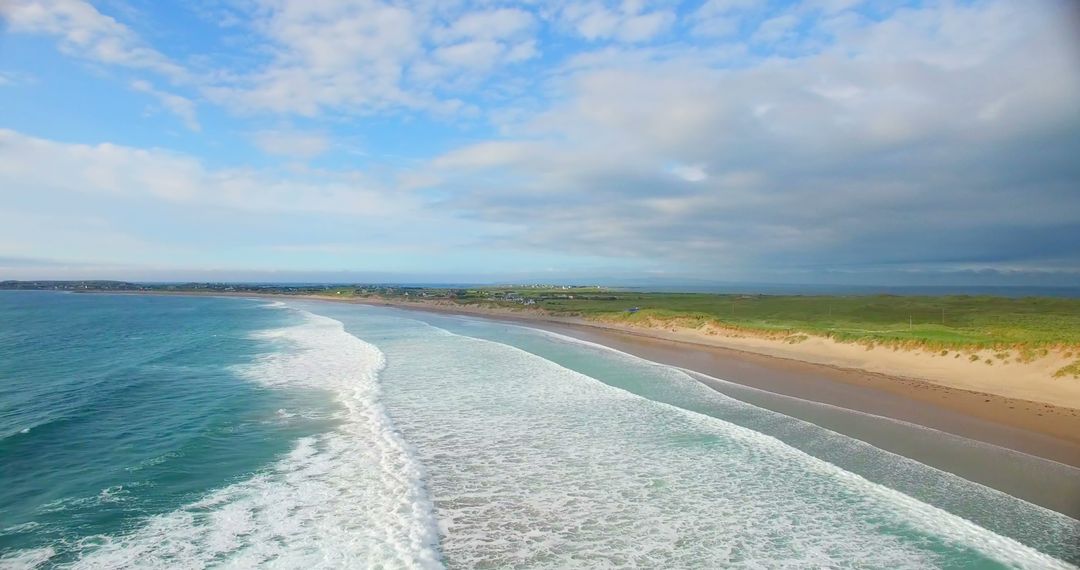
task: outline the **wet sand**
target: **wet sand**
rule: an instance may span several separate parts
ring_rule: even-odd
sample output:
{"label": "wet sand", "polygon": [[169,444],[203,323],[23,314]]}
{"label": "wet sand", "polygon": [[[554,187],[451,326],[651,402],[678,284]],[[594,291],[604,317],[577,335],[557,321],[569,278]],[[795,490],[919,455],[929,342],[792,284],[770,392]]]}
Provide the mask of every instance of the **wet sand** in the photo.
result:
{"label": "wet sand", "polygon": [[322,297],[327,300],[396,307],[401,309],[473,316],[522,324],[598,343],[650,360],[694,371],[713,377],[777,393],[912,423],[1080,467],[1080,409],[1054,405],[946,386],[917,379],[807,362],[735,349],[661,337],[650,329],[625,330],[583,320],[501,311],[474,310],[415,302],[401,303],[376,300],[347,300]]}
{"label": "wet sand", "polygon": [[324,296],[228,294],[215,296],[270,297],[286,300],[314,300],[383,306],[402,310],[476,317],[539,329],[612,348],[650,361],[681,368],[711,388],[738,399],[812,423],[1071,516],[1080,519],[1080,410],[941,385],[916,379],[802,361],[717,346],[658,337],[649,330],[622,330],[578,319],[413,302],[388,302],[376,299],[346,299]]}
{"label": "wet sand", "polygon": [[[1075,437],[1060,437],[980,417],[965,410],[975,407],[982,413],[1035,414],[1043,408],[1006,398],[942,387],[934,389],[910,388],[915,381],[709,346],[702,346],[590,326],[503,315],[480,314],[407,305],[393,307],[399,310],[460,315],[539,329],[608,347],[643,359],[683,369],[711,388],[747,403],[798,418],[1039,505],[1080,519],[1080,446]],[[1053,432],[1066,427],[1060,419],[1046,422]]]}
{"label": "wet sand", "polygon": [[[1080,411],[936,385],[916,380],[802,362],[711,346],[695,345],[613,330],[593,329],[583,326],[529,323],[536,327],[594,342],[650,360],[698,372],[708,376],[780,394],[912,423],[1080,467]],[[715,387],[715,383],[704,377],[705,382]]]}
{"label": "wet sand", "polygon": [[[213,296],[266,297],[288,300],[317,300],[393,307],[405,310],[471,316],[516,323],[552,331],[601,344],[650,360],[694,371],[709,376],[776,393],[912,423],[1080,467],[1080,409],[948,386],[920,379],[810,362],[668,337],[661,331],[650,329],[627,329],[575,318],[555,317],[529,312],[417,302],[388,301],[374,298],[346,298],[318,295],[263,295],[247,293],[205,293]],[[202,295],[189,292],[150,292],[155,294]]]}

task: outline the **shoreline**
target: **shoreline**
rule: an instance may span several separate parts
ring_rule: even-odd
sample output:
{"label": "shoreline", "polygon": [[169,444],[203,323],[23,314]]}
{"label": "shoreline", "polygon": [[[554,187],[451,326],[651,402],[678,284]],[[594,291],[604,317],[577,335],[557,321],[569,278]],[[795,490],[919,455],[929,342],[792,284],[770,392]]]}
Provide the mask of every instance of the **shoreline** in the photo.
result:
{"label": "shoreline", "polygon": [[925,380],[813,362],[658,335],[649,329],[630,329],[584,320],[480,308],[447,306],[421,302],[396,302],[377,299],[344,299],[327,296],[307,296],[294,298],[382,306],[414,311],[478,317],[528,326],[603,345],[648,360],[698,373],[698,380],[717,390],[716,379],[770,392],[918,425],[1080,468],[1080,409],[936,384]]}
{"label": "shoreline", "polygon": [[495,308],[464,306],[418,301],[394,301],[376,298],[242,293],[175,292],[114,292],[106,293],[264,298],[319,301],[389,307],[410,311],[477,317],[536,328],[595,343],[645,359],[697,373],[694,378],[721,392],[717,380],[925,427],[1071,466],[1080,469],[1080,409],[939,384],[928,380],[816,362],[717,344],[718,339],[678,337],[673,333],[638,327],[617,327],[607,323]]}

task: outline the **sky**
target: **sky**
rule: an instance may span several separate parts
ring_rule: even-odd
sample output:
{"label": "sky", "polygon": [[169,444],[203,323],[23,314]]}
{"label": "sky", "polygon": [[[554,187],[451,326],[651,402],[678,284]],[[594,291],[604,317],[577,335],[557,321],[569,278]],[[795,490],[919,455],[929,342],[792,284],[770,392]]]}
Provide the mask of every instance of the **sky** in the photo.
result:
{"label": "sky", "polygon": [[1064,0],[539,1],[150,0],[0,0],[0,279],[58,279],[483,282],[705,282],[1080,285],[1080,3]]}

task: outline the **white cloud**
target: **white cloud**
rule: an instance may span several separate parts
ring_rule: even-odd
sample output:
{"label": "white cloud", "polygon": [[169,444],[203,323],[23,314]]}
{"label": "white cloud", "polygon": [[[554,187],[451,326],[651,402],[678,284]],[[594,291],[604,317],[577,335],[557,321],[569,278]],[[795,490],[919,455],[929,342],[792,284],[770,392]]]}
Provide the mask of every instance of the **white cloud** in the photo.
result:
{"label": "white cloud", "polygon": [[[418,109],[448,115],[473,113],[481,105],[498,119],[498,138],[471,141],[427,161],[412,155],[408,169],[375,179],[355,172],[258,172],[247,169],[212,169],[190,156],[111,145],[72,145],[1,131],[0,185],[32,192],[109,196],[250,212],[413,220],[454,211],[488,229],[497,228],[502,242],[537,248],[563,247],[584,255],[646,256],[699,263],[796,263],[828,252],[830,259],[857,264],[878,258],[898,263],[923,255],[961,258],[974,252],[1021,256],[1056,247],[1045,235],[1077,233],[1076,170],[1061,157],[1074,150],[1080,114],[1080,68],[1066,3],[1047,1],[1032,7],[1005,0],[884,7],[868,19],[851,0],[814,0],[780,8],[760,0],[709,0],[679,24],[709,38],[698,45],[666,35],[676,23],[671,3],[562,2],[536,8],[428,2],[258,0],[246,23],[257,65],[212,73],[198,85],[210,99],[244,111],[321,116],[344,123],[356,116]],[[81,1],[18,2],[0,5],[12,31],[55,34],[64,50],[105,63],[176,77],[175,65],[124,26]],[[243,129],[265,153],[309,159],[328,150],[329,136],[315,132]],[[131,84],[197,129],[194,102],[138,80]],[[524,75],[509,76],[509,65],[535,59],[556,33],[568,34]],[[906,237],[912,219],[925,231]],[[753,34],[742,42],[732,41],[737,32]]]}
{"label": "white cloud", "polygon": [[312,158],[325,152],[330,146],[330,140],[328,136],[322,133],[304,132],[289,130],[265,130],[254,133],[252,137],[255,143],[260,149],[269,154],[301,158]]}
{"label": "white cloud", "polygon": [[153,71],[175,79],[180,79],[186,76],[185,70],[164,55],[150,47],[130,29],[113,18],[100,13],[93,5],[83,0],[7,0],[0,4],[0,15],[8,22],[9,30],[17,32],[42,33],[59,37],[61,47],[67,54],[108,64]]}
{"label": "white cloud", "polygon": [[[149,243],[113,226],[106,220],[93,214],[33,213],[5,209],[0,212],[0,269],[8,279],[19,273],[20,267],[3,258],[20,258],[30,254],[37,258],[48,258],[86,261],[112,257],[117,251],[129,256],[145,256],[172,253],[171,248],[154,243]],[[50,267],[33,266],[22,268],[28,278],[39,279]],[[62,275],[81,268],[78,262],[54,268]],[[33,243],[28,243],[27,236],[33,236]]]}
{"label": "white cloud", "polygon": [[467,12],[445,29],[435,29],[432,34],[436,44],[431,54],[434,61],[426,61],[421,65],[444,64],[428,72],[428,77],[437,77],[454,73],[456,68],[477,71],[490,70],[501,64],[516,63],[530,59],[538,55],[535,41],[531,39],[530,32],[535,24],[533,16],[529,13],[518,9],[499,9],[488,11]]}
{"label": "white cloud", "polygon": [[675,16],[672,12],[664,11],[655,11],[649,13],[639,14],[627,17],[622,23],[616,35],[617,39],[626,42],[640,42],[649,40],[659,35],[668,29],[675,20]]}
{"label": "white cloud", "polygon": [[610,8],[599,2],[571,3],[564,7],[560,16],[584,38],[591,41],[614,39],[621,42],[632,43],[648,41],[665,32],[675,21],[675,14],[669,10],[644,11],[640,4],[633,2],[623,2],[618,8]]}
{"label": "white cloud", "polygon": [[534,24],[534,18],[531,13],[517,9],[504,8],[488,11],[479,11],[466,13],[455,21],[443,32],[436,32],[436,37],[444,36],[450,40],[485,38],[490,39],[499,39],[516,37],[530,29]]}
{"label": "white cloud", "polygon": [[800,21],[799,17],[794,14],[788,13],[773,17],[763,22],[758,28],[753,37],[754,41],[759,42],[772,43],[780,40],[793,31]]}
{"label": "white cloud", "polygon": [[540,54],[535,40],[526,40],[513,45],[505,52],[504,59],[505,63],[516,63],[535,58]]}
{"label": "white cloud", "polygon": [[266,37],[274,51],[273,60],[262,69],[249,74],[239,74],[234,80],[207,90],[212,97],[241,108],[308,115],[315,115],[323,108],[366,110],[390,105],[419,106],[423,101],[402,88],[401,81],[405,64],[422,53],[420,30],[423,23],[408,9],[378,2],[360,2],[348,3],[279,0],[263,2],[263,18],[255,25]]}
{"label": "white cloud", "polygon": [[178,116],[189,130],[197,132],[202,130],[197,118],[196,107],[193,101],[184,97],[157,89],[150,82],[143,80],[136,80],[131,83],[132,89],[153,96],[164,107],[170,112]]}
{"label": "white cloud", "polygon": [[32,137],[10,130],[0,130],[0,186],[18,192],[57,196],[86,194],[128,199],[137,202],[154,200],[180,204],[199,204],[243,211],[300,213],[314,212],[375,218],[396,214],[402,215],[416,204],[408,196],[388,191],[357,173],[340,173],[306,179],[292,179],[245,169],[208,169],[196,158],[159,149],[141,149],[105,143],[96,145],[70,144]]}
{"label": "white cloud", "polygon": [[667,169],[676,176],[688,182],[700,182],[707,179],[708,175],[703,164],[695,164],[691,165],[683,164],[674,164]]}
{"label": "white cloud", "polygon": [[[946,5],[897,12],[880,22],[833,30],[842,38],[818,53],[763,61],[721,70],[692,55],[653,50],[651,61],[621,51],[569,69],[555,86],[561,97],[544,112],[507,123],[499,140],[477,143],[447,153],[431,163],[447,187],[457,188],[456,204],[484,221],[517,220],[522,224],[512,240],[539,246],[561,243],[592,254],[653,256],[697,262],[766,263],[858,263],[989,255],[1001,257],[1061,254],[1060,235],[1080,229],[1080,195],[1075,192],[1075,134],[1080,125],[1080,66],[1067,47],[1072,32],[1057,10],[1033,10],[1003,1],[964,6]],[[559,240],[565,235],[575,235],[572,245]],[[913,223],[921,229],[919,235],[909,235]]]}
{"label": "white cloud", "polygon": [[437,48],[434,55],[439,60],[453,65],[457,67],[472,68],[489,68],[495,63],[503,51],[503,47],[497,42],[486,40],[465,42]]}
{"label": "white cloud", "polygon": [[468,169],[506,166],[525,161],[537,151],[544,148],[532,143],[513,141],[490,141],[460,148],[436,158],[433,163],[440,168],[464,168]]}
{"label": "white cloud", "polygon": [[605,39],[610,38],[614,35],[618,28],[620,21],[618,14],[607,9],[602,5],[598,4],[586,5],[582,4],[576,7],[571,7],[564,12],[565,16],[574,23],[578,32],[585,38],[589,40]]}
{"label": "white cloud", "polygon": [[704,17],[759,8],[765,4],[765,0],[705,0],[694,13],[699,17]]}
{"label": "white cloud", "polygon": [[4,71],[0,70],[0,86],[15,86],[30,85],[37,82],[37,78],[33,75],[25,72],[9,71]]}
{"label": "white cloud", "polygon": [[[241,68],[218,67],[211,57],[191,57],[201,68],[196,74],[150,46],[130,28],[84,0],[11,0],[0,3],[0,12],[12,32],[55,35],[64,53],[104,64],[159,74],[175,83],[198,89],[207,99],[242,112],[265,112],[314,116],[326,112],[355,115],[402,109],[417,109],[443,115],[474,114],[476,110],[458,99],[452,92],[470,89],[501,69],[539,56],[532,13],[518,8],[472,8],[415,1],[363,0],[336,2],[297,0],[258,0],[233,6],[237,10],[246,10],[250,52],[245,54],[263,62]],[[161,90],[140,77],[138,90],[156,96],[163,107],[181,116],[189,127],[196,128],[191,100]],[[194,8],[205,17],[206,9]]]}
{"label": "white cloud", "polygon": [[707,0],[689,15],[688,19],[691,24],[691,28],[695,35],[717,37],[732,36],[738,32],[746,15],[755,12],[763,6],[763,0]]}
{"label": "white cloud", "polygon": [[324,111],[349,114],[362,114],[400,108],[429,110],[437,114],[459,112],[465,106],[447,91],[471,87],[501,68],[536,57],[539,52],[533,35],[536,19],[527,11],[511,8],[467,10],[423,3],[393,3],[376,0],[360,2],[311,2],[300,0],[266,0],[256,15],[255,30],[262,34],[272,47],[273,58],[260,69],[249,73],[238,73],[208,89],[211,98],[245,110],[316,115]]}
{"label": "white cloud", "polygon": [[833,14],[856,8],[863,4],[865,0],[803,0],[802,9],[820,10],[827,14]]}

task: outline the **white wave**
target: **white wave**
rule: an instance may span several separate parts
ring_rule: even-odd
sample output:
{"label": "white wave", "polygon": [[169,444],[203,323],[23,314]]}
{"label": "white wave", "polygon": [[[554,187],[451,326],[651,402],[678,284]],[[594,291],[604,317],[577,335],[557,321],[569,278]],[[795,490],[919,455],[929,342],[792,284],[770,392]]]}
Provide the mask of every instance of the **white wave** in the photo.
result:
{"label": "white wave", "polygon": [[[514,324],[503,325],[513,327],[552,338],[565,343],[585,347],[601,353],[611,354],[627,360],[669,371],[682,375],[696,384],[700,384],[698,378],[704,378],[717,383],[747,392],[767,395],[771,398],[801,403],[850,415],[872,418],[878,421],[904,426],[910,429],[936,433],[942,437],[958,440],[965,440],[971,444],[994,449],[1000,454],[1021,456],[1054,465],[1064,470],[1076,472],[1080,477],[1080,469],[1051,459],[1042,458],[987,442],[973,440],[916,423],[853,409],[779,393],[731,381],[683,367],[656,362],[606,345],[543,329]],[[759,407],[717,391],[710,389],[702,391],[713,397],[736,401],[746,406]],[[828,429],[818,426],[822,430]]]}
{"label": "white wave", "polygon": [[304,387],[331,391],[343,408],[338,428],[328,433],[301,439],[291,453],[263,473],[215,492],[201,500],[170,513],[153,517],[131,535],[93,537],[82,541],[82,556],[72,565],[77,568],[253,567],[288,568],[373,567],[396,568],[441,568],[433,510],[423,485],[423,472],[380,404],[377,374],[385,362],[379,349],[346,333],[339,321],[302,312],[305,321],[302,325],[264,332],[258,336],[279,345],[282,350],[267,354],[241,371],[248,379],[272,387]]}
{"label": "white wave", "polygon": [[1069,564],[944,511],[811,456],[772,437],[714,418],[631,394],[512,346],[471,337],[435,335],[419,329],[412,339],[382,345],[395,364],[387,370],[387,398],[402,429],[430,470],[429,488],[437,506],[447,563],[460,566],[525,567],[872,567],[917,568],[968,563],[974,552],[1010,566],[1029,568],[1070,568]]}
{"label": "white wave", "polygon": [[39,548],[22,550],[0,556],[0,568],[8,570],[19,570],[39,568],[48,562],[56,553],[55,549],[51,547],[43,547]]}

